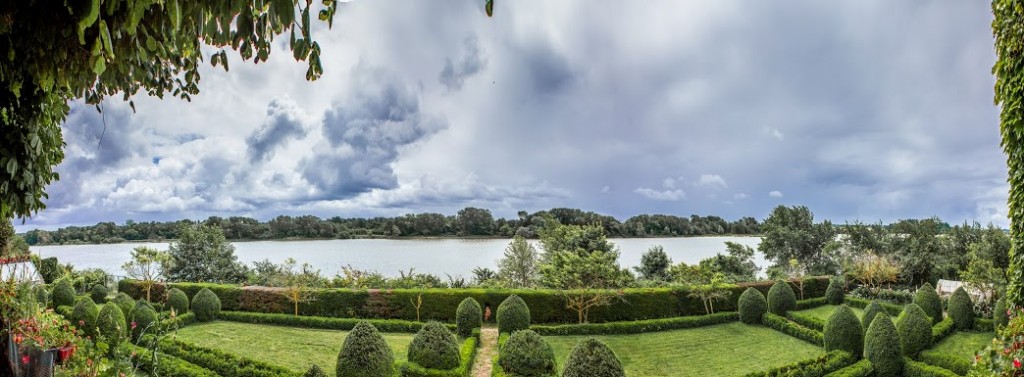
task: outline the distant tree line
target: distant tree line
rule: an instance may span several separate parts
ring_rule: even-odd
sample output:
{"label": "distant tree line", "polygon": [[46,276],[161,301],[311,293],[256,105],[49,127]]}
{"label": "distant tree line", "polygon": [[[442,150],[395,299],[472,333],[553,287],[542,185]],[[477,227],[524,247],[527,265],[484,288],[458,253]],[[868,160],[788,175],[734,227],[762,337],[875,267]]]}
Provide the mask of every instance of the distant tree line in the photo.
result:
{"label": "distant tree line", "polygon": [[[745,217],[731,222],[717,216],[637,215],[623,222],[613,217],[578,209],[558,208],[530,213],[520,210],[516,219],[495,218],[488,209],[466,207],[453,216],[436,213],[409,214],[397,217],[352,218],[333,217],[325,219],[315,216],[280,216],[265,222],[250,217],[211,217],[199,223],[220,228],[227,239],[234,240],[391,238],[406,237],[495,237],[510,238],[517,235],[526,238],[537,239],[545,221],[552,219],[563,225],[599,225],[608,237],[661,237],[723,235],[752,235],[761,233],[761,225],[753,217]],[[145,241],[178,239],[183,225],[195,224],[191,219],[166,222],[137,222],[129,220],[121,225],[110,222],[102,222],[92,226],[69,226],[54,231],[32,230],[22,235],[29,245],[117,243],[127,241]]]}

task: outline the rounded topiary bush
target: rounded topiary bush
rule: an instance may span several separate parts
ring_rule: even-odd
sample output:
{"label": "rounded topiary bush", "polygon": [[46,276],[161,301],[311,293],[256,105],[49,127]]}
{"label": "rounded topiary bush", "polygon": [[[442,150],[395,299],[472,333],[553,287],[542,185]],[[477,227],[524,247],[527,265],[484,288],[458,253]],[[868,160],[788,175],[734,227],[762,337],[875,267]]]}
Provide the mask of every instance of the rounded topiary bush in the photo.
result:
{"label": "rounded topiary bush", "polygon": [[136,305],[136,301],[129,296],[125,293],[121,292],[116,295],[111,301],[117,305],[125,315],[126,319]]}
{"label": "rounded topiary bush", "polygon": [[579,342],[573,349],[569,355],[562,373],[562,377],[625,377],[625,373],[622,365],[620,361],[613,351],[604,343],[594,338],[589,338]]}
{"label": "rounded topiary bush", "polygon": [[91,288],[90,293],[90,297],[94,302],[99,303],[104,303],[108,294],[108,291],[106,286],[102,284],[96,284]]}
{"label": "rounded topiary bush", "polygon": [[169,310],[173,309],[178,315],[187,313],[189,308],[189,300],[186,294],[181,290],[177,288],[171,288],[167,293],[166,309]]}
{"label": "rounded topiary bush", "polygon": [[157,322],[157,315],[153,307],[144,301],[140,300],[132,310],[129,320],[130,324],[129,326],[133,340],[138,340],[144,333],[152,334],[156,332],[156,328],[153,328]]}
{"label": "rounded topiary bush", "polygon": [[877,300],[873,300],[865,307],[864,312],[862,318],[862,328],[866,331],[872,322],[875,316],[879,314],[887,315],[882,308],[880,304]]}
{"label": "rounded topiary bush", "polygon": [[750,287],[741,294],[738,301],[738,306],[739,318],[743,323],[752,324],[760,323],[763,316],[767,311],[768,306],[765,296],[757,289]]}
{"label": "rounded topiary bush", "polygon": [[198,322],[206,322],[214,320],[219,314],[221,310],[221,301],[214,292],[207,288],[202,288],[193,298],[191,304],[191,308]]}
{"label": "rounded topiary bush", "polygon": [[52,296],[52,300],[54,308],[61,306],[71,306],[75,305],[76,297],[75,291],[69,279],[65,277],[58,280],[54,285]]}
{"label": "rounded topiary bush", "polygon": [[1008,325],[1009,316],[1008,316],[1004,298],[1000,298],[996,303],[993,310],[993,324],[997,329],[1004,326]]}
{"label": "rounded topiary bush", "polygon": [[71,320],[72,324],[89,336],[97,336],[97,322],[99,311],[96,305],[90,297],[84,296],[78,300],[73,309],[70,320]]}
{"label": "rounded topiary bush", "polygon": [[864,331],[861,322],[853,311],[845,305],[843,305],[835,309],[828,319],[823,330],[824,336],[824,347],[826,351],[839,350],[846,351],[858,358],[863,354]]}
{"label": "rounded topiary bush", "polygon": [[108,302],[99,310],[97,321],[98,333],[97,338],[102,340],[109,345],[111,350],[116,349],[116,346],[122,341],[126,334],[126,318],[120,307],[112,302]]}
{"label": "rounded topiary bush", "polygon": [[363,321],[357,324],[347,335],[337,359],[336,372],[337,377],[391,377],[394,373],[393,365],[394,357],[392,352],[382,335],[378,332],[376,328],[367,322]]}
{"label": "rounded topiary bush", "polygon": [[525,330],[529,328],[530,322],[530,312],[528,307],[523,299],[515,295],[510,295],[498,306],[496,317],[499,333],[513,333],[520,330]]}
{"label": "rounded topiary bush", "polygon": [[965,331],[973,329],[975,319],[973,309],[973,303],[970,297],[964,289],[960,286],[951,296],[948,303],[948,310],[949,316],[953,319],[955,326],[958,330]]}
{"label": "rounded topiary bush", "polygon": [[303,375],[303,377],[328,377],[325,371],[316,364],[312,364]]}
{"label": "rounded topiary bush", "polygon": [[786,312],[796,308],[796,297],[795,293],[790,285],[784,281],[778,281],[769,289],[767,300],[769,312],[781,316],[785,316]]}
{"label": "rounded topiary bush", "polygon": [[932,341],[932,324],[923,310],[917,305],[912,303],[905,306],[904,309],[898,317],[896,322],[896,326],[900,340],[900,343],[903,354],[910,357],[916,357],[923,350],[930,348]]}
{"label": "rounded topiary bush", "polygon": [[898,376],[902,375],[904,362],[900,344],[899,336],[896,329],[888,315],[877,315],[870,324],[865,337],[865,342],[864,357],[870,361],[877,376]]}
{"label": "rounded topiary bush", "polygon": [[458,367],[460,363],[460,354],[457,340],[447,327],[436,321],[430,321],[424,325],[411,342],[408,349],[407,359],[425,368],[445,370]]}
{"label": "rounded topiary bush", "polygon": [[929,283],[926,283],[919,287],[914,297],[913,303],[919,306],[930,319],[933,325],[942,321],[943,317],[943,306],[941,300],[933,286]]}
{"label": "rounded topiary bush", "polygon": [[556,370],[555,356],[551,347],[540,335],[529,329],[513,332],[499,351],[499,364],[508,376],[546,376],[553,375]]}
{"label": "rounded topiary bush", "polygon": [[467,297],[460,304],[457,309],[456,318],[456,327],[458,335],[464,338],[471,336],[473,330],[482,326],[482,309],[478,302],[473,298]]}
{"label": "rounded topiary bush", "polygon": [[842,305],[844,300],[844,286],[845,284],[844,277],[840,276],[834,276],[830,281],[825,294],[826,302],[831,305]]}

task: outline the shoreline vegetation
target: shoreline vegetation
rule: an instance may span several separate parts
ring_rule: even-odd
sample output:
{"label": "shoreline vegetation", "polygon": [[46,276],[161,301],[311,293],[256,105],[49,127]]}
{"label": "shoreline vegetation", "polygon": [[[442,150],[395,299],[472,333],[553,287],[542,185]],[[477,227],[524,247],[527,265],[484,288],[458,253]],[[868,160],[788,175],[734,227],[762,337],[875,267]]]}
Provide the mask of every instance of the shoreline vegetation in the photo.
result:
{"label": "shoreline vegetation", "polygon": [[[297,237],[276,239],[227,239],[227,241],[234,243],[261,242],[298,242],[344,240],[387,240],[410,241],[453,240],[510,240],[513,236],[464,236],[450,235],[448,236],[401,236],[397,237],[385,236],[370,236],[343,238],[301,238]],[[167,243],[178,242],[174,239],[151,239],[129,240],[117,240],[109,242],[80,242],[37,244],[32,246],[65,246],[98,245],[128,244],[141,243]],[[625,237],[614,237],[614,239],[651,239],[674,238],[710,238],[717,237],[740,238],[746,237],[753,238],[763,238],[764,234],[711,234],[707,235],[682,235],[670,236],[660,235]]]}

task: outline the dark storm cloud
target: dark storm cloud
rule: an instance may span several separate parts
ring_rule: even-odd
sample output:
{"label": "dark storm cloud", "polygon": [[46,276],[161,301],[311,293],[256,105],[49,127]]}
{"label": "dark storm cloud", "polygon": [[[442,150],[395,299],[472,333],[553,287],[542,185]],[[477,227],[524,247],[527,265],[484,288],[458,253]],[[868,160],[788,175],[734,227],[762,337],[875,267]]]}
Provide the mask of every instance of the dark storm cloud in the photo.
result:
{"label": "dark storm cloud", "polygon": [[464,42],[464,48],[463,55],[455,62],[450,58],[446,58],[444,67],[439,75],[439,82],[449,90],[457,90],[461,89],[465,80],[486,68],[487,62],[481,52],[477,38],[475,36],[467,38]]}
{"label": "dark storm cloud", "polygon": [[248,147],[248,154],[250,163],[255,163],[267,160],[273,157],[274,151],[288,141],[305,137],[308,131],[303,122],[301,109],[292,101],[273,99],[267,107],[267,116],[263,123],[245,140]]}

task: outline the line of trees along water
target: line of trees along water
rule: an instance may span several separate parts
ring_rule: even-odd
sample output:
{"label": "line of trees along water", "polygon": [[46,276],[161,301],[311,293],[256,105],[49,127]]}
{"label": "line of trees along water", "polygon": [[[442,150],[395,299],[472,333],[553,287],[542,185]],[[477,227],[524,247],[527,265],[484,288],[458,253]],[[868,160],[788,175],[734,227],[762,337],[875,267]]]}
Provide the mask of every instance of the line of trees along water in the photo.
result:
{"label": "line of trees along water", "polygon": [[[322,239],[425,237],[496,237],[509,238],[517,235],[533,239],[538,238],[538,231],[548,218],[565,225],[600,225],[608,236],[613,238],[724,235],[751,235],[761,233],[761,224],[753,217],[744,217],[731,222],[717,216],[698,216],[682,217],[673,215],[647,214],[634,216],[623,222],[613,217],[578,209],[558,208],[530,213],[520,210],[516,218],[495,218],[488,209],[466,207],[453,216],[436,213],[409,214],[397,217],[351,218],[332,217],[325,219],[315,216],[280,216],[265,222],[250,217],[210,217],[200,223],[221,228],[226,238],[232,240]],[[29,245],[42,245],[92,243],[113,243],[132,241],[177,239],[182,224],[193,224],[192,220],[160,222],[137,222],[130,220],[120,225],[110,222],[102,222],[92,226],[70,226],[53,231],[31,230],[23,235]]]}

